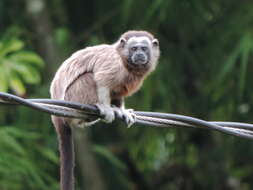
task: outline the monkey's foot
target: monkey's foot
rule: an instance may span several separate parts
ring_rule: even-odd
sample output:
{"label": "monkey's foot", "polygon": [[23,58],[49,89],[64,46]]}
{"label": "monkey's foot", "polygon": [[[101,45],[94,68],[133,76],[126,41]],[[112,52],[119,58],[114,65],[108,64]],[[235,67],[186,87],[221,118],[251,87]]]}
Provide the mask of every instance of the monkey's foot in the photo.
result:
{"label": "monkey's foot", "polygon": [[102,117],[102,120],[107,123],[111,123],[115,118],[115,114],[114,109],[110,106],[102,104],[96,104],[96,105],[98,108]]}
{"label": "monkey's foot", "polygon": [[136,121],[136,115],[134,114],[133,109],[126,109],[122,108],[114,107],[114,110],[117,115],[122,118],[123,118],[126,123],[128,128],[132,126]]}

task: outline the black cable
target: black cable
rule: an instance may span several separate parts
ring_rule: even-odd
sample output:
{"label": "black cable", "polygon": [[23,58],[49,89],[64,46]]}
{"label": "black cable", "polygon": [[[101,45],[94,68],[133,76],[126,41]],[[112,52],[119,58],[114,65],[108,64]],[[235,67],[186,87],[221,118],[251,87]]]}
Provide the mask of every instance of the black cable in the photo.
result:
{"label": "black cable", "polygon": [[[206,121],[192,117],[182,115],[165,113],[146,112],[134,111],[136,115],[136,124],[148,126],[163,127],[180,127],[210,129],[215,130],[232,135],[246,138],[253,139],[253,126],[252,124],[236,122],[220,122],[216,121],[214,122]],[[58,116],[67,117],[77,118],[82,119],[90,115],[94,116],[101,117],[98,108],[94,105],[90,105],[82,104],[75,102],[71,102],[62,100],[42,99],[24,99],[14,95],[0,92],[0,104],[17,105],[21,105],[29,107],[50,114]],[[124,120],[124,118],[120,118],[116,115],[117,118]]]}

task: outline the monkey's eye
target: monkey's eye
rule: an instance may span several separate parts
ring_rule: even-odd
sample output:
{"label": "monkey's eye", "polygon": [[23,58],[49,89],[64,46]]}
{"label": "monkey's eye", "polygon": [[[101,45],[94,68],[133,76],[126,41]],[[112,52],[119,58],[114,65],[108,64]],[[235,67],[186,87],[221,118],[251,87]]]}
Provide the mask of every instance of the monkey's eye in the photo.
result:
{"label": "monkey's eye", "polygon": [[140,48],[143,50],[141,51],[145,51],[143,52],[147,51],[148,48],[144,46]]}
{"label": "monkey's eye", "polygon": [[135,47],[131,47],[132,52],[133,51],[136,51],[137,49],[137,47],[133,46]]}

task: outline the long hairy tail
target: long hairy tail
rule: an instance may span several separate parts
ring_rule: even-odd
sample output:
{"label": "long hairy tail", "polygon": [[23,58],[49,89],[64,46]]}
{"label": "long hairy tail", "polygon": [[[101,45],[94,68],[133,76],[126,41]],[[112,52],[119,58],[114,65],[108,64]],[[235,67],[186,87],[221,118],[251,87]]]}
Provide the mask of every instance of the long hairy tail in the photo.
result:
{"label": "long hairy tail", "polygon": [[74,190],[74,151],[72,133],[71,129],[61,118],[53,117],[53,122],[55,126],[58,136],[59,145],[60,157],[60,166],[61,164],[60,171],[60,178],[61,190]]}

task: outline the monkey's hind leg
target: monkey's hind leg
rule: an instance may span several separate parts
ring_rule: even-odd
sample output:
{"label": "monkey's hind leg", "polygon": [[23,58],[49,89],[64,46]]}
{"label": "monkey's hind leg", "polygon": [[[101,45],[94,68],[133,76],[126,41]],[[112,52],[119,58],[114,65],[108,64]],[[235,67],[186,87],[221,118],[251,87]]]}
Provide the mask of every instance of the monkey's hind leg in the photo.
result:
{"label": "monkey's hind leg", "polygon": [[[95,84],[93,73],[86,73],[81,75],[70,85],[66,91],[64,99],[68,101],[79,102],[77,103],[88,104],[96,104],[98,101],[96,83]],[[87,116],[87,118],[80,120],[82,119],[69,119],[70,121],[70,125],[73,126],[77,126],[83,128],[87,126],[90,126],[98,122],[99,120],[97,117],[93,116]]]}

